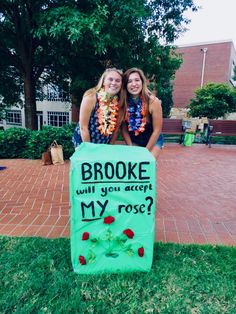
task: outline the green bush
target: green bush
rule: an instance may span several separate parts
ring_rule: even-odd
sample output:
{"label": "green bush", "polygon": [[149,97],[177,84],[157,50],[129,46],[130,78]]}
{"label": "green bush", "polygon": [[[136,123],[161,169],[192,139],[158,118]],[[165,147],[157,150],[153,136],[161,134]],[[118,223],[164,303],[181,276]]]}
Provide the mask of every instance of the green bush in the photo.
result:
{"label": "green bush", "polygon": [[56,139],[57,143],[63,146],[63,153],[65,159],[69,159],[74,152],[74,148],[71,139],[74,128],[74,124],[70,124],[60,128],[49,126],[45,126],[42,130],[38,131],[32,131],[31,136],[28,142],[27,149],[27,157],[33,159],[37,159],[41,158],[42,152],[46,151],[52,142]]}
{"label": "green bush", "polygon": [[191,117],[207,117],[210,119],[216,119],[221,117],[228,113],[236,112],[236,89],[232,87],[225,83],[215,83],[209,82],[201,88],[196,89],[195,94],[195,98],[190,100],[189,109],[190,109],[188,113]]}
{"label": "green bush", "polygon": [[0,130],[0,158],[28,158],[27,155],[27,151],[26,146],[31,134],[30,130],[26,129],[18,128],[14,127],[8,129],[4,131]]}
{"label": "green bush", "polygon": [[56,139],[57,143],[63,146],[63,153],[65,159],[69,159],[72,154],[73,154],[74,150],[73,144],[71,139],[75,125],[74,124],[70,124],[60,128],[49,126],[43,127],[43,129],[39,131],[30,131],[29,129],[15,128],[11,128],[4,131],[0,131],[0,158],[21,158],[40,159],[43,152],[47,150],[51,143]]}

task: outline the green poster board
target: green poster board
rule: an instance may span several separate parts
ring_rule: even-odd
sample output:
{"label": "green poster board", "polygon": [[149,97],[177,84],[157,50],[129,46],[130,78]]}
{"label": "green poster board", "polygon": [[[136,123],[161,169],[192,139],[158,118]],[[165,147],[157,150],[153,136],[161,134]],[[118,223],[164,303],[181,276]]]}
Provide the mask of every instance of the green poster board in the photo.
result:
{"label": "green poster board", "polygon": [[76,273],[85,274],[115,273],[137,271],[149,271],[152,264],[155,227],[156,189],[156,163],[154,158],[146,148],[132,146],[82,143],[71,158],[70,179],[71,225],[71,253],[73,269]]}

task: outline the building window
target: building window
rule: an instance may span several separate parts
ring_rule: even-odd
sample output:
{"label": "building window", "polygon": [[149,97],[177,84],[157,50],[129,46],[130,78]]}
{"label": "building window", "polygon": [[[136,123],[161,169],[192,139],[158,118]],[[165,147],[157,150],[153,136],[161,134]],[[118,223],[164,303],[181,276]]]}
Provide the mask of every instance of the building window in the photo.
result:
{"label": "building window", "polygon": [[69,124],[69,113],[65,112],[50,112],[52,111],[48,112],[48,125],[59,127],[63,126],[64,125]]}
{"label": "building window", "polygon": [[234,79],[236,75],[236,66],[234,62],[232,64],[231,73],[231,77],[230,81],[235,88],[236,86],[236,80],[234,80]]}
{"label": "building window", "polygon": [[20,110],[9,110],[8,112],[7,110],[6,119],[6,123],[12,125],[17,125],[21,126],[22,125],[22,121],[21,112]]}
{"label": "building window", "polygon": [[69,97],[67,93],[58,87],[54,85],[48,85],[47,88],[47,100],[50,101],[69,101]]}
{"label": "building window", "polygon": [[44,101],[42,100],[50,101],[54,101],[69,102],[70,100],[70,98],[69,93],[63,90],[57,86],[52,84],[49,84],[45,86],[41,86],[36,92],[36,99],[39,101]]}

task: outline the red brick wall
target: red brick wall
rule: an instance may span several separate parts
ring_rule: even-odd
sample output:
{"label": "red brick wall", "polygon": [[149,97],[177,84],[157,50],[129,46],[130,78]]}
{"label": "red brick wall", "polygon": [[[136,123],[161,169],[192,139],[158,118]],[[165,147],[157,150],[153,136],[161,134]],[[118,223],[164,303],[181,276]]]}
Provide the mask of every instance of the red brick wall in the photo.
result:
{"label": "red brick wall", "polygon": [[201,86],[201,81],[203,62],[203,58],[204,52],[200,49],[207,48],[205,63],[205,67],[203,85],[209,82],[229,82],[231,73],[232,57],[236,60],[234,48],[232,42],[223,42],[221,43],[210,43],[178,48],[176,52],[182,53],[183,62],[181,68],[176,73],[176,77],[174,81],[173,99],[174,103],[174,107],[178,107],[181,108],[186,107],[194,96],[194,90]]}

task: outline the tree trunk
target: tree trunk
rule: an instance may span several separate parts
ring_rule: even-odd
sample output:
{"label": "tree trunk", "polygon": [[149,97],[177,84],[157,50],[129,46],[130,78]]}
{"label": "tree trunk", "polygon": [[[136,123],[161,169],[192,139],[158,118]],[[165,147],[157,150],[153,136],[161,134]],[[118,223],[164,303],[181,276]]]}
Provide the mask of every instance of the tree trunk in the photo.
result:
{"label": "tree trunk", "polygon": [[28,128],[32,130],[36,130],[38,129],[37,125],[36,106],[36,91],[35,82],[33,78],[29,76],[26,76],[24,79],[24,94],[25,102],[24,106],[25,112],[25,124],[26,128]]}
{"label": "tree trunk", "polygon": [[80,108],[78,106],[78,100],[77,96],[73,93],[71,94],[72,110],[72,122],[76,122],[76,124],[79,120],[79,110]]}

